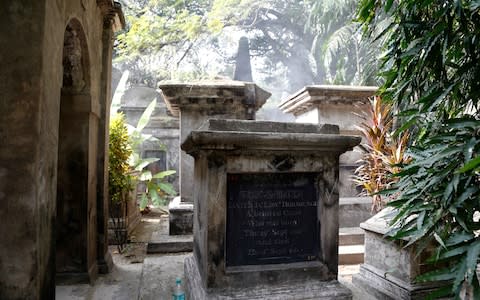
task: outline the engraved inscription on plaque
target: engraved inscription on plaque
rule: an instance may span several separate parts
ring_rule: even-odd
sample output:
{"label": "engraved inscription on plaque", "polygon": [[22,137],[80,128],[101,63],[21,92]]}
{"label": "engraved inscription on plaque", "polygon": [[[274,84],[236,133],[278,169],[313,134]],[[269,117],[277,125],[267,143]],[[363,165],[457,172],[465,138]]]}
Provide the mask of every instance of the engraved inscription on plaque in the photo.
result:
{"label": "engraved inscription on plaque", "polygon": [[227,210],[226,267],[300,262],[316,260],[319,256],[319,223],[317,211],[318,195],[317,188],[319,173],[249,173],[245,174],[227,174]]}

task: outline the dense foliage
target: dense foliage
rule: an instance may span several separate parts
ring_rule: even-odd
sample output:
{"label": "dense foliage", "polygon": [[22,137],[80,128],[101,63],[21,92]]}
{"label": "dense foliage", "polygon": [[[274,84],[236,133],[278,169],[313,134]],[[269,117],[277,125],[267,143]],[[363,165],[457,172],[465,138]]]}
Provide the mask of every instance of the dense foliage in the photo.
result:
{"label": "dense foliage", "polygon": [[125,207],[125,203],[129,200],[129,193],[134,187],[132,180],[134,178],[130,175],[131,169],[128,162],[132,152],[130,144],[130,140],[127,127],[125,123],[125,116],[121,113],[117,113],[111,117],[110,122],[109,155],[109,174],[110,220],[112,220],[114,233],[113,237],[120,253],[123,249],[127,240],[124,228]]}
{"label": "dense foliage", "polygon": [[221,9],[213,9],[214,15],[226,26],[235,26],[246,32],[251,39],[251,46],[253,55],[264,57],[265,72],[278,76],[274,70],[278,67],[285,67],[285,75],[288,80],[288,88],[290,92],[297,90],[308,84],[333,83],[366,83],[369,79],[364,69],[368,55],[368,48],[363,46],[358,31],[358,24],[351,21],[355,12],[357,1],[351,0],[328,0],[318,1],[310,0],[298,1],[294,0],[280,1],[236,0],[238,1],[215,1]]}
{"label": "dense foliage", "polygon": [[[207,74],[205,61],[203,65],[198,61],[199,47],[206,46],[208,38],[219,32],[218,26],[212,23],[207,24],[206,18],[204,17],[210,6],[209,1],[199,0],[178,1],[174,0],[121,0],[127,21],[127,29],[117,36],[118,43],[115,48],[115,65],[123,70],[129,70],[132,75],[130,79],[131,83],[140,83],[155,87],[156,80],[172,79],[174,73],[176,79],[186,79],[199,78]],[[187,72],[178,66],[182,63],[187,64]]]}
{"label": "dense foliage", "polygon": [[191,0],[184,1],[163,0],[122,0],[129,24],[127,30],[118,36],[119,42],[116,48],[116,65],[133,73],[133,80],[153,86],[157,80],[178,79],[182,80],[199,79],[218,75],[231,77],[237,44],[240,36],[245,35],[250,38],[250,43],[255,81],[265,86],[276,95],[285,92],[290,93],[306,85],[327,83],[346,84],[374,84],[372,73],[375,68],[375,52],[379,48],[371,46],[371,41],[362,41],[358,23],[352,22],[357,4],[356,0],[287,0],[283,1],[269,0]]}
{"label": "dense foliage", "polygon": [[128,132],[125,122],[125,118],[122,113],[118,113],[111,118],[110,123],[109,154],[109,195],[112,203],[120,203],[126,201],[127,193],[133,188],[131,181],[129,159],[132,153]]}
{"label": "dense foliage", "polygon": [[159,140],[151,135],[142,133],[143,130],[150,121],[151,116],[156,106],[157,102],[155,98],[147,107],[140,117],[136,127],[131,127],[130,137],[133,150],[129,163],[132,169],[139,174],[135,177],[140,184],[137,187],[137,192],[141,193],[140,200],[140,209],[142,210],[149,204],[160,206],[166,204],[169,196],[175,196],[177,193],[172,185],[166,181],[167,177],[176,173],[176,170],[166,170],[153,174],[148,166],[158,161],[160,158],[142,158],[141,154],[143,144],[146,142],[157,142],[160,149],[161,147]]}
{"label": "dense foliage", "polygon": [[[112,172],[117,172],[110,175],[111,184],[113,184],[111,194],[117,189],[124,187],[128,187],[127,183],[120,180],[135,180],[136,192],[140,193],[140,209],[143,210],[149,203],[158,206],[166,204],[168,196],[175,196],[176,192],[173,186],[167,181],[167,177],[176,173],[176,170],[166,170],[153,174],[148,168],[151,164],[157,162],[160,158],[142,158],[143,144],[147,142],[151,142],[158,143],[158,147],[162,150],[163,146],[158,139],[149,134],[145,134],[142,132],[149,122],[152,115],[156,107],[157,100],[154,98],[141,115],[137,123],[136,127],[125,123],[125,118],[123,113],[117,113],[123,97],[129,80],[129,72],[125,71],[117,86],[113,96],[110,111],[111,115],[110,134],[110,152]],[[112,201],[118,201],[114,193]]]}
{"label": "dense foliage", "polygon": [[476,269],[480,255],[480,66],[480,2],[471,0],[450,0],[444,1],[422,0],[363,0],[358,13],[367,33],[373,35],[381,18],[389,21],[382,34],[387,37],[384,47],[385,52],[382,62],[384,85],[382,89],[384,98],[389,99],[399,112],[398,117],[402,125],[396,133],[409,129],[413,132],[409,154],[413,159],[398,175],[399,180],[392,192],[398,197],[390,205],[397,209],[397,214],[392,223],[392,234],[395,239],[408,238],[409,244],[418,243],[420,251],[429,245],[434,245],[436,252],[429,262],[444,266],[419,277],[418,281],[451,280],[451,285],[438,291],[434,296],[451,293],[457,295],[463,290],[469,291],[472,299],[480,299],[480,288]]}

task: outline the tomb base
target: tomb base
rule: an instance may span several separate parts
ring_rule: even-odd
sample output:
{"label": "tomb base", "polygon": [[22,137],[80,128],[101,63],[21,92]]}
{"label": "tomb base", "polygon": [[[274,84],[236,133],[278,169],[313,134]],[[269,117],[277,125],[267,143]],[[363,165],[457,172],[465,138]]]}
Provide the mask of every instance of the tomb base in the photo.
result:
{"label": "tomb base", "polygon": [[434,290],[445,285],[445,282],[438,281],[426,284],[419,284],[415,282],[415,278],[419,275],[426,272],[431,271],[432,266],[425,263],[431,252],[424,253],[419,256],[415,244],[405,248],[406,241],[392,241],[385,237],[388,231],[388,223],[392,216],[391,208],[386,208],[359,226],[365,231],[365,249],[364,264],[361,265],[359,274],[354,275],[352,279],[353,284],[363,289],[370,294],[378,299],[406,300],[415,299],[423,299]]}
{"label": "tomb base", "polygon": [[181,197],[175,197],[169,205],[169,235],[191,235],[193,232],[193,219],[194,207],[192,203],[181,202]]}
{"label": "tomb base", "polygon": [[424,299],[439,287],[438,283],[434,283],[429,285],[423,284],[411,284],[387,275],[384,270],[380,270],[370,266],[362,265],[360,268],[359,274],[355,274],[352,279],[353,284],[361,288],[374,297],[373,299],[393,300],[408,300],[412,299],[417,300]]}
{"label": "tomb base", "polygon": [[[235,287],[230,286],[227,288],[205,288],[194,255],[185,259],[185,274],[186,298],[194,300],[215,299],[315,299],[352,299],[352,295],[351,291],[336,280],[325,281],[321,281],[311,276],[299,276],[292,274],[291,279],[285,278],[279,281],[273,270],[271,278],[272,283],[267,283],[249,284],[248,280],[244,281],[238,281]],[[268,277],[268,273],[264,274]]]}

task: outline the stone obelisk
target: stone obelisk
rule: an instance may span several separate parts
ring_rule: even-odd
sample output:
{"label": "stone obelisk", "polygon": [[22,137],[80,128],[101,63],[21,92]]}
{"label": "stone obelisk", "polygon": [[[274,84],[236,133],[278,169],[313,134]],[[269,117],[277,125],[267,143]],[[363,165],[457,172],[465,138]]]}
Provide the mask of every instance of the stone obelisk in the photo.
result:
{"label": "stone obelisk", "polygon": [[249,40],[245,37],[241,37],[239,41],[238,52],[237,51],[236,64],[234,74],[234,80],[239,81],[249,82],[253,82],[251,65],[250,58]]}

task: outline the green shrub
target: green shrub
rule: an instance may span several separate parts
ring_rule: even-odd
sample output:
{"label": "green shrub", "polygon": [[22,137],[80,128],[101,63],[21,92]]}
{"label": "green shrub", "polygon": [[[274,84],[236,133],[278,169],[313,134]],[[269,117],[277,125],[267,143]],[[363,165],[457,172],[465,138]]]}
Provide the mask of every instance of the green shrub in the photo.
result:
{"label": "green shrub", "polygon": [[129,164],[129,159],[132,154],[128,132],[125,122],[125,118],[123,113],[118,113],[111,118],[110,123],[109,157],[109,193],[111,204],[125,202],[127,199],[128,192],[133,189],[132,182],[132,177],[130,174],[131,168]]}
{"label": "green shrub", "polygon": [[129,162],[131,167],[137,174],[134,179],[144,184],[139,187],[143,187],[143,189],[139,189],[140,195],[140,209],[142,210],[150,203],[157,206],[164,205],[166,204],[169,196],[174,196],[177,194],[174,188],[170,183],[166,181],[166,177],[171,176],[177,172],[174,170],[169,170],[163,171],[153,174],[147,167],[151,164],[159,160],[159,158],[141,158],[141,147],[143,143],[148,141],[153,142],[158,142],[160,148],[160,144],[159,140],[151,135],[142,133],[143,130],[150,120],[151,116],[155,109],[156,105],[156,99],[153,99],[142,114],[138,122],[136,128],[132,126],[130,136],[131,145],[133,149]]}
{"label": "green shrub", "polygon": [[[110,165],[109,170],[110,176],[109,185],[110,197],[111,203],[120,203],[126,200],[126,195],[130,189],[137,188],[141,195],[140,202],[140,209],[142,210],[150,203],[157,206],[167,204],[168,197],[175,196],[177,193],[174,188],[165,178],[176,173],[174,170],[168,170],[153,174],[147,168],[150,164],[159,160],[159,158],[141,158],[142,146],[143,142],[158,142],[160,148],[162,148],[158,139],[149,134],[144,134],[142,131],[150,121],[151,116],[155,109],[157,101],[154,98],[142,114],[136,126],[136,127],[125,123],[125,118],[123,114],[118,114],[118,110],[121,105],[121,100],[125,93],[129,75],[129,71],[124,71],[112,99],[110,113],[111,120],[110,129]],[[131,182],[134,181],[136,186]]]}

